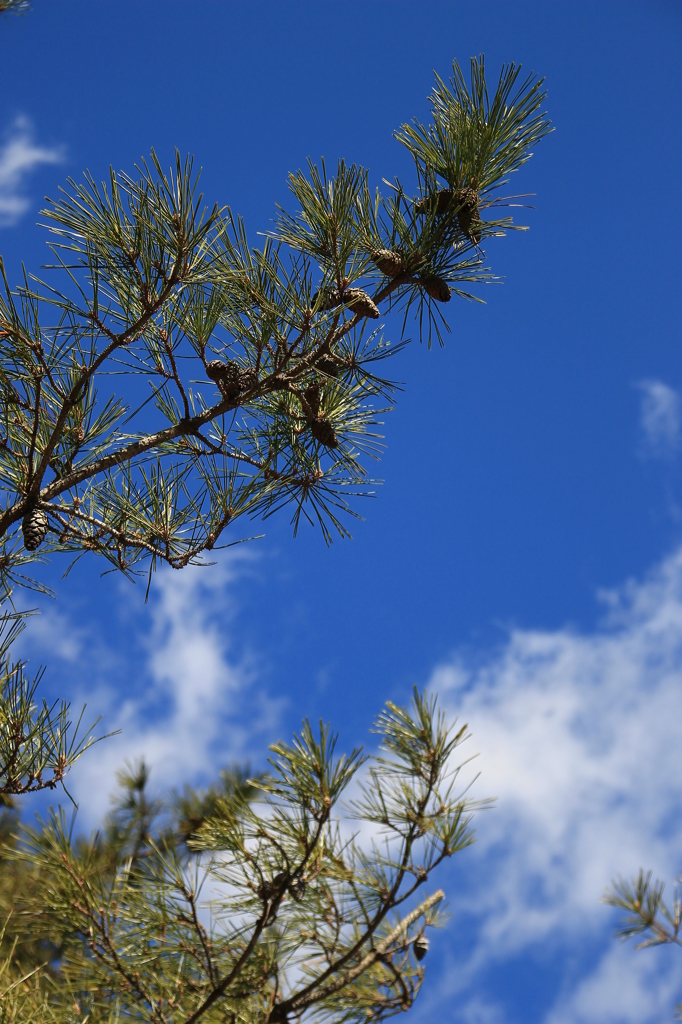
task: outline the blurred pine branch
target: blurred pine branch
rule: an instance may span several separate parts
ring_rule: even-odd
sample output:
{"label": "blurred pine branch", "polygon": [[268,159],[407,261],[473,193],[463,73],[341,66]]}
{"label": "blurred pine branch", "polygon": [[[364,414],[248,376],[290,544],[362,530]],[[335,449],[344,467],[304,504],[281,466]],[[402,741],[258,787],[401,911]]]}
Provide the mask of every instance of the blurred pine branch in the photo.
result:
{"label": "blurred pine branch", "polygon": [[[0,855],[0,910],[5,922],[0,1007],[15,1021],[132,1019],[153,1021],[242,1020],[285,1021],[309,1012],[322,1019],[379,1020],[411,1007],[422,983],[428,942],[424,931],[442,921],[442,890],[425,891],[433,870],[474,841],[470,818],[485,802],[475,803],[455,787],[461,766],[454,759],[468,732],[450,727],[433,698],[415,691],[411,708],[388,705],[375,724],[382,745],[378,756],[368,757],[359,749],[337,756],[335,735],[322,722],[317,730],[306,721],[292,742],[272,745],[269,773],[250,779],[244,769],[232,768],[205,792],[185,788],[161,801],[149,795],[149,772],[143,762],[119,772],[119,789],[102,829],[88,839],[72,837],[65,813],[53,813],[33,827],[20,829],[15,810],[7,806],[0,817],[5,844]],[[343,809],[342,796],[350,790],[355,796]]]}

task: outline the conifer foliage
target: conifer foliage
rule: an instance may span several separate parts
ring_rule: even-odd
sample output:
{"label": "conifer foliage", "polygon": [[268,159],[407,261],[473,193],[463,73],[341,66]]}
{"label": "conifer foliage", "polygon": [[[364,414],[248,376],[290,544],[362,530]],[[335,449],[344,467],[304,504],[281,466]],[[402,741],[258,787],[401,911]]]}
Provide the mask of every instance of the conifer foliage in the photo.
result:
{"label": "conifer foliage", "polygon": [[[202,562],[212,550],[240,541],[235,521],[289,509],[294,533],[303,519],[318,525],[325,540],[348,534],[348,516],[358,516],[355,498],[373,487],[366,464],[381,452],[378,418],[396,388],[379,370],[406,342],[407,321],[416,320],[419,340],[443,339],[452,297],[481,300],[471,289],[492,279],[483,248],[488,239],[519,227],[499,209],[513,204],[504,187],[549,130],[541,81],[507,65],[490,96],[482,57],[472,60],[470,85],[455,62],[449,84],[437,77],[428,125],[412,121],[394,133],[413,158],[413,182],[392,181],[385,196],[370,187],[368,171],[341,159],[330,174],[323,160],[289,176],[294,212],[278,209],[273,228],[258,247],[250,245],[242,220],[228,207],[205,207],[191,159],[179,157],[167,171],[154,152],[132,174],[111,172],[106,182],[72,180],[43,213],[54,259],[44,281],[26,271],[13,288],[0,258],[4,289],[0,299],[0,603],[9,608],[18,587],[43,588],[29,573],[47,554],[98,555],[112,570],[148,579],[162,562],[176,569]],[[336,735],[306,722],[292,743],[272,746],[269,773],[251,780],[235,771],[205,794],[186,790],[165,807],[150,798],[144,765],[121,774],[121,796],[100,835],[77,839],[63,810],[16,837],[15,796],[60,785],[75,760],[94,742],[93,731],[70,723],[68,706],[38,707],[35,685],[9,654],[23,614],[6,611],[0,655],[0,820],[4,845],[0,861],[0,1022],[150,1021],[154,1024],[194,1024],[197,1020],[282,1024],[309,1016],[342,1021],[378,1020],[411,1007],[423,980],[430,943],[425,933],[441,918],[444,893],[428,886],[434,869],[472,843],[472,802],[455,788],[460,768],[453,762],[467,727],[452,732],[433,699],[416,691],[410,709],[388,704],[376,722],[380,754],[336,756]],[[383,317],[400,310],[397,341],[385,339]],[[0,0],[0,13],[24,9],[19,0]]]}
{"label": "conifer foliage", "polygon": [[296,212],[279,211],[271,236],[258,248],[250,247],[242,221],[227,208],[205,209],[191,159],[177,157],[172,171],[165,171],[155,154],[132,175],[111,173],[106,183],[69,181],[61,197],[43,211],[55,260],[45,282],[28,275],[14,292],[7,281],[0,302],[0,485],[6,495],[0,521],[0,571],[7,585],[20,582],[13,571],[25,552],[95,553],[127,575],[165,562],[179,569],[234,538],[238,518],[266,516],[288,505],[296,529],[302,516],[318,523],[326,539],[347,533],[346,513],[356,514],[351,496],[371,486],[365,462],[379,453],[376,400],[390,398],[394,387],[373,371],[402,344],[389,344],[378,321],[392,306],[417,315],[420,337],[441,336],[445,324],[440,307],[454,295],[473,298],[470,286],[490,279],[481,246],[513,225],[511,219],[481,216],[510,201],[498,193],[548,130],[540,81],[505,66],[490,101],[481,60],[473,60],[470,89],[456,64],[450,85],[437,80],[431,125],[405,125],[395,135],[414,157],[416,196],[396,180],[387,197],[371,191],[366,170],[341,161],[331,177],[323,162],[289,176]]}
{"label": "conifer foliage", "polygon": [[[122,796],[102,835],[74,843],[63,811],[29,831],[4,855],[23,887],[13,898],[12,955],[0,1006],[6,1020],[59,1021],[143,1020],[153,1022],[216,1020],[284,1022],[309,1012],[324,1020],[376,1021],[411,1007],[421,986],[429,944],[424,932],[441,920],[444,892],[428,886],[433,870],[472,843],[471,814],[478,807],[456,788],[460,766],[453,762],[467,728],[450,729],[434,700],[416,691],[409,709],[389,703],[376,721],[380,753],[370,759],[359,749],[338,757],[335,736],[321,723],[317,731],[307,721],[292,743],[272,746],[269,773],[250,782],[233,773],[220,788],[193,800],[194,816],[187,814],[187,793],[176,800],[170,824],[155,825],[162,808],[146,795],[147,775],[143,765],[121,776]],[[51,968],[29,980],[42,954]]]}
{"label": "conifer foliage", "polygon": [[[43,211],[55,259],[47,282],[25,273],[22,283],[12,291],[0,257],[5,292],[0,299],[0,488],[4,493],[0,522],[0,595],[5,602],[17,587],[43,587],[27,571],[49,553],[95,554],[129,577],[164,563],[176,568],[201,562],[213,549],[238,542],[234,523],[243,516],[265,518],[288,506],[295,532],[302,518],[318,523],[326,541],[348,534],[347,517],[358,514],[352,499],[372,487],[365,464],[380,454],[376,402],[389,400],[395,387],[377,371],[403,345],[408,316],[415,314],[420,338],[443,337],[442,305],[454,295],[474,299],[468,286],[491,280],[481,245],[514,226],[511,217],[482,216],[512,202],[499,193],[551,127],[542,111],[542,81],[506,65],[490,99],[481,58],[472,60],[469,88],[456,62],[450,84],[438,79],[431,99],[432,123],[404,125],[395,135],[414,157],[414,195],[396,180],[385,198],[370,189],[367,171],[340,160],[332,177],[323,163],[289,175],[295,213],[279,209],[273,231],[259,248],[250,247],[243,222],[227,208],[204,209],[191,159],[180,160],[166,173],[154,153],[133,175],[111,173],[108,182],[74,181]],[[53,784],[92,740],[91,732],[75,742],[63,707],[56,746],[51,716],[32,705],[34,689],[16,672],[7,670],[0,700],[0,793]],[[375,322],[393,307],[403,310],[402,336],[391,345]],[[56,772],[46,779],[34,750],[36,736],[42,753],[54,747]]]}

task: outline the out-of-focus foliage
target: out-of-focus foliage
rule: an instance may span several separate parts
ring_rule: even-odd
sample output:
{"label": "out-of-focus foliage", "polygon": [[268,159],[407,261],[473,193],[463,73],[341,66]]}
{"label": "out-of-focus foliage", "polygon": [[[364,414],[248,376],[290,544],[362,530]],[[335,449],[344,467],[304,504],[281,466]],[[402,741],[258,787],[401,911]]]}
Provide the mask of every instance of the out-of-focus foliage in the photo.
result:
{"label": "out-of-focus foliage", "polygon": [[26,14],[30,8],[29,0],[0,0],[0,16],[7,13],[20,14]]}
{"label": "out-of-focus foliage", "polygon": [[[278,743],[271,748],[270,773],[250,781],[237,769],[223,774],[220,783],[201,795],[188,789],[163,804],[148,796],[148,773],[143,763],[120,773],[120,793],[103,829],[88,840],[73,840],[66,815],[56,813],[8,843],[1,865],[0,910],[11,915],[4,938],[5,974],[15,985],[14,1020],[105,1021],[113,1018],[160,1022],[205,1020],[286,1021],[310,1012],[317,1018],[354,1021],[379,1020],[412,1006],[421,985],[428,942],[424,931],[440,921],[443,891],[426,891],[433,870],[472,843],[471,815],[477,805],[456,789],[459,767],[453,759],[467,729],[449,727],[434,700],[416,692],[410,709],[388,704],[375,723],[381,744],[379,756],[369,758],[359,749],[338,757],[335,736],[322,723],[316,732],[307,721],[292,744]],[[340,799],[350,796],[345,812]]]}
{"label": "out-of-focus foliage", "polygon": [[[665,884],[658,880],[652,880],[652,873],[640,870],[635,880],[617,879],[605,893],[601,901],[628,913],[617,929],[617,936],[624,940],[642,936],[637,949],[668,944],[682,946],[680,931],[682,924],[682,902],[676,890],[671,904],[666,903],[663,897]],[[676,1016],[682,1020],[682,1003],[676,1009]]]}

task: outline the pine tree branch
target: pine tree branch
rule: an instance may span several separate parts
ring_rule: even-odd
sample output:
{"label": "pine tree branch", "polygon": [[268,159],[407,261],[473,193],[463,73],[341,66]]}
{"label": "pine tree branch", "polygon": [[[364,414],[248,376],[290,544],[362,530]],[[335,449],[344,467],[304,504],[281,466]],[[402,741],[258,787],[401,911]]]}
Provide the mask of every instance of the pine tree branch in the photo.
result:
{"label": "pine tree branch", "polygon": [[402,919],[396,927],[383,939],[355,966],[331,983],[316,991],[304,991],[276,1005],[279,1013],[301,1013],[309,1006],[324,999],[345,987],[362,974],[373,964],[388,952],[393,944],[405,933],[412,924],[445,898],[443,890],[438,890],[432,896],[428,897],[416,908]]}
{"label": "pine tree branch", "polygon": [[[143,314],[124,331],[117,335],[110,335],[110,343],[89,366],[84,366],[77,380],[66,397],[56,421],[55,426],[42,454],[41,460],[30,488],[28,497],[36,498],[45,472],[48,467],[55,449],[61,437],[68,415],[87,388],[94,375],[113,353],[143,331],[152,318],[163,306],[181,277],[181,272],[185,257],[183,246],[181,243],[172,272],[166,286],[155,302],[149,303]],[[7,530],[2,528],[4,517],[0,517],[0,537]],[[96,314],[92,313],[90,319],[97,320]]]}

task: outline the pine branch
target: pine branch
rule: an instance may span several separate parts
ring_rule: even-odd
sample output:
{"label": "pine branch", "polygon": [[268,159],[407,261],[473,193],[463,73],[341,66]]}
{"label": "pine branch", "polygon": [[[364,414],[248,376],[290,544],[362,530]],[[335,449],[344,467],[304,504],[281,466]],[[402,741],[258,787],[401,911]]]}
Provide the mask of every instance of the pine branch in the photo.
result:
{"label": "pine branch", "polygon": [[[291,505],[294,533],[303,519],[320,524],[325,541],[349,534],[343,516],[358,516],[353,500],[372,486],[364,462],[380,455],[373,403],[378,394],[390,400],[397,386],[376,374],[373,364],[400,350],[367,325],[392,309],[415,315],[424,340],[449,328],[442,312],[453,295],[476,298],[467,287],[493,279],[483,262],[483,242],[514,226],[510,219],[486,221],[479,214],[508,201],[497,193],[507,175],[522,165],[550,126],[539,108],[544,96],[536,79],[519,80],[517,68],[505,68],[493,98],[488,102],[482,61],[473,62],[470,88],[456,66],[449,87],[437,78],[431,125],[404,127],[397,136],[413,155],[418,196],[412,198],[397,181],[386,198],[370,194],[366,170],[340,161],[333,177],[322,162],[290,176],[290,189],[300,208],[294,215],[280,210],[275,231],[258,250],[250,246],[242,221],[217,205],[204,212],[191,160],[177,161],[169,174],[154,155],[137,169],[138,177],[111,172],[108,183],[70,181],[61,198],[44,211],[63,288],[28,278],[0,301],[0,485],[6,496],[0,522],[7,579],[19,564],[12,540],[27,514],[48,516],[47,530],[31,540],[51,551],[99,553],[128,575],[144,559],[183,567],[213,548],[222,531],[244,514],[267,516]],[[139,400],[132,377],[149,383],[148,397]],[[96,393],[106,387],[103,410]]]}
{"label": "pine branch", "polygon": [[25,663],[11,661],[10,654],[11,646],[24,628],[26,613],[5,613],[0,616],[0,797],[22,795],[63,786],[65,775],[85,751],[99,740],[92,735],[99,718],[85,732],[81,731],[84,708],[74,726],[69,717],[70,705],[64,702],[38,707],[34,698],[42,676],[42,670],[32,679],[25,677]]}
{"label": "pine branch", "polygon": [[663,900],[664,883],[657,880],[652,882],[652,873],[641,870],[634,881],[618,879],[602,898],[602,902],[626,911],[629,915],[618,928],[616,934],[624,940],[643,934],[646,938],[637,945],[636,949],[665,944],[675,944],[681,947],[680,930],[682,923],[682,903],[676,893],[672,907],[668,907]]}

